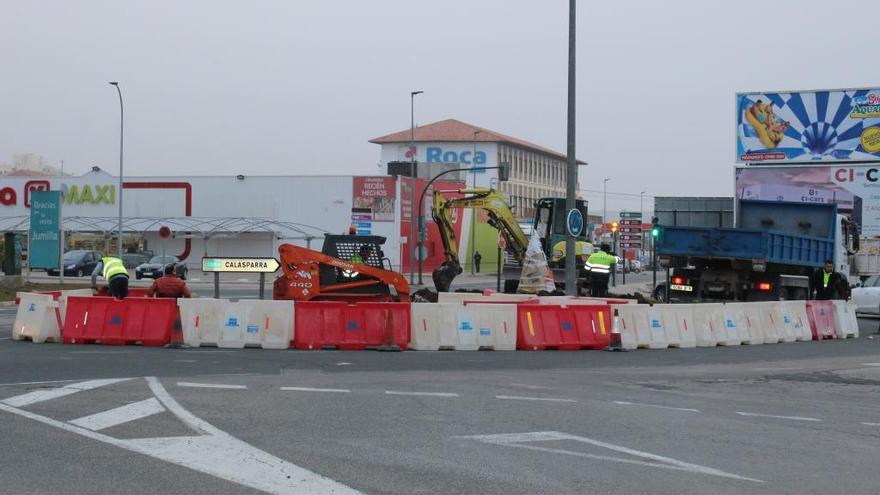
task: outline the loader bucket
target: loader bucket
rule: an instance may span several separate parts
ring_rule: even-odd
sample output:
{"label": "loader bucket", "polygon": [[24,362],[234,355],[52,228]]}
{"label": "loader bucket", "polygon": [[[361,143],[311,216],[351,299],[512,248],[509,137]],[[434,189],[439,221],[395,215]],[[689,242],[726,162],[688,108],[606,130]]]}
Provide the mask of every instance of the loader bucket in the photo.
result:
{"label": "loader bucket", "polygon": [[455,277],[463,271],[462,267],[457,263],[450,261],[445,261],[432,272],[432,277],[435,287],[438,292],[448,292],[451,284]]}

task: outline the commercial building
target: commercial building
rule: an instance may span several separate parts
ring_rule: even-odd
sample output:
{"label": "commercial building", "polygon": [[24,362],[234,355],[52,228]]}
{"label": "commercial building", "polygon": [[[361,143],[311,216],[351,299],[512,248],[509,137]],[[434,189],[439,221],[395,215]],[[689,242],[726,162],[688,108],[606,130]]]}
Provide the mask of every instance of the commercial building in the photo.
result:
{"label": "commercial building", "polygon": [[[415,128],[414,135],[415,158],[419,166],[419,177],[429,178],[451,168],[495,167],[503,163],[510,165],[510,173],[508,182],[497,183],[497,170],[478,170],[457,174],[457,179],[476,186],[495,188],[507,196],[516,215],[522,220],[531,219],[534,213],[532,204],[541,197],[564,197],[566,193],[567,173],[567,155],[527,141],[453,119],[448,119]],[[371,139],[371,143],[381,145],[380,158],[382,164],[395,161],[410,161],[412,157],[410,128],[395,133]],[[582,161],[578,161],[578,165],[587,165]]]}

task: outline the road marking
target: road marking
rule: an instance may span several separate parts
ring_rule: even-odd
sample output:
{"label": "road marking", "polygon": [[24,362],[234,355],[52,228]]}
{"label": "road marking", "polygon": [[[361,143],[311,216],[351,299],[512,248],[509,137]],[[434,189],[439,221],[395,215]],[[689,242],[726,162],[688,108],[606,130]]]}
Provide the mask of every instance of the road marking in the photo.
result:
{"label": "road marking", "polygon": [[79,381],[82,379],[71,379],[69,380],[59,380],[37,381],[26,382],[6,383],[0,384],[0,386],[6,386],[27,385],[45,384],[62,383],[67,383]]}
{"label": "road marking", "polygon": [[8,337],[4,337],[0,338],[0,340],[10,340],[10,338]]}
{"label": "road marking", "polygon": [[552,390],[552,388],[547,386],[535,385],[524,384],[518,383],[511,383],[510,385],[512,386],[525,388],[530,389],[541,389]]}
{"label": "road marking", "polygon": [[[553,431],[489,435],[480,435],[461,437],[496,445],[500,445],[579,457],[658,468],[675,470],[754,482],[764,483],[764,481],[730,473],[713,468],[685,462],[676,459],[584,437]],[[558,441],[567,440],[575,441],[646,459],[647,461],[599,455],[573,451],[529,445],[526,443],[542,441]]]}
{"label": "road marking", "polygon": [[386,395],[414,396],[421,396],[444,397],[459,397],[459,394],[455,393],[428,392],[421,392],[399,391],[385,391]]}
{"label": "road marking", "polygon": [[146,400],[129,404],[116,408],[91,415],[71,420],[70,423],[93,431],[98,431],[129,422],[147,417],[164,412],[165,408],[161,404],[156,398],[151,398]]}
{"label": "road marking", "polygon": [[177,382],[177,387],[200,388],[225,389],[247,389],[247,386],[243,385],[219,384],[198,383],[190,382]]}
{"label": "road marking", "polygon": [[6,399],[0,402],[13,407],[24,407],[32,404],[70,395],[83,391],[89,390],[112,384],[130,380],[130,378],[123,378],[119,379],[106,379],[85,381],[57,388],[39,390]]}
{"label": "road marking", "polygon": [[862,363],[863,366],[878,367],[880,367],[880,363]]}
{"label": "road marking", "polygon": [[186,363],[194,363],[198,362],[197,360],[181,359],[177,359],[179,360],[175,360],[175,362]]}
{"label": "road marking", "polygon": [[348,389],[317,388],[301,387],[280,387],[280,390],[285,391],[292,391],[315,392],[342,393],[349,393],[352,391]]}
{"label": "road marking", "polygon": [[821,422],[822,420],[817,418],[805,417],[794,416],[774,415],[769,414],[755,413],[736,411],[736,414],[743,416],[754,417],[760,417],[780,419],[785,419],[801,421]]}
{"label": "road marking", "polygon": [[184,409],[167,392],[155,377],[146,377],[148,385],[155,396],[164,407],[199,434],[195,436],[119,439],[1,403],[0,410],[24,417],[104,443],[149,456],[241,485],[273,494],[322,494],[361,495],[361,492],[260,450],[220,430]]}
{"label": "road marking", "polygon": [[129,354],[133,353],[133,351],[68,351],[68,354]]}
{"label": "road marking", "polygon": [[866,422],[862,422],[861,424],[863,425],[870,426],[880,426],[880,423]]}
{"label": "road marking", "polygon": [[667,406],[650,404],[636,403],[624,401],[613,401],[614,404],[623,405],[628,405],[635,406],[656,408],[661,409],[666,409],[679,411],[700,413],[700,410],[696,409],[688,408],[683,408]]}
{"label": "road marking", "polygon": [[763,368],[753,368],[752,371],[789,371],[802,370],[805,368],[799,367],[765,367]]}
{"label": "road marking", "polygon": [[506,400],[514,400],[537,401],[541,401],[564,402],[578,402],[574,399],[556,398],[528,397],[520,396],[516,396],[498,395],[495,399]]}
{"label": "road marking", "polygon": [[335,364],[338,366],[347,366],[353,364],[349,362],[340,362]]}

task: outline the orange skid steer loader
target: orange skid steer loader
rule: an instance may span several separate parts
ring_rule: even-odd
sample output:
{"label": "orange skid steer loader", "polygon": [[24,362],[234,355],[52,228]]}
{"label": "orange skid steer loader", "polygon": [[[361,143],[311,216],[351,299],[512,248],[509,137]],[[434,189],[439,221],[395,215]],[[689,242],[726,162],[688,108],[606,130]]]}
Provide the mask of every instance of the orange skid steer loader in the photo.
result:
{"label": "orange skid steer loader", "polygon": [[372,301],[409,301],[410,287],[402,274],[390,270],[390,262],[384,255],[381,248],[385,241],[383,236],[326,234],[321,252],[290,244],[284,244],[278,247],[283,274],[274,281],[273,298],[277,300],[312,301],[345,301],[349,302]]}

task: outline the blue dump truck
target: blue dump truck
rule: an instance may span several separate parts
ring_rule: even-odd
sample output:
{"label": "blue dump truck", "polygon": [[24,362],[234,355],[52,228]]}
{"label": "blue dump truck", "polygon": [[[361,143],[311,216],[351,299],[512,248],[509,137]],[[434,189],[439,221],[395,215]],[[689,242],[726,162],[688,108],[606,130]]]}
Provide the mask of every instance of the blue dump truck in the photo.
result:
{"label": "blue dump truck", "polygon": [[[660,265],[668,268],[668,302],[753,301],[807,299],[810,293],[809,276],[829,258],[834,261],[835,269],[846,276],[850,274],[849,256],[858,251],[858,225],[838,213],[836,204],[813,204],[747,200],[739,200],[735,228],[714,228],[661,226],[656,242],[656,254]],[[666,284],[660,284],[654,295],[665,300]]]}

